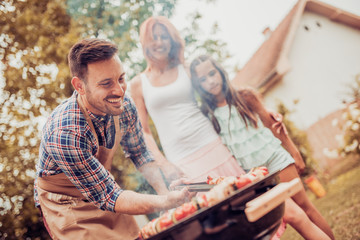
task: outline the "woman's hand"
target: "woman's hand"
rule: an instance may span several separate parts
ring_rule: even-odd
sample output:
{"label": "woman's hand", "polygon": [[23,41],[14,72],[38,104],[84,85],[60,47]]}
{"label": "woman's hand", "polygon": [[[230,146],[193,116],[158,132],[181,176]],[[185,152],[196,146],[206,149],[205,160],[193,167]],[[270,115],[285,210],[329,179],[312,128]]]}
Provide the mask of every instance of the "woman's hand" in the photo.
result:
{"label": "woman's hand", "polygon": [[183,178],[185,175],[180,169],[170,162],[166,160],[162,162],[160,166],[165,178],[168,183],[169,181],[169,183],[177,179]]}

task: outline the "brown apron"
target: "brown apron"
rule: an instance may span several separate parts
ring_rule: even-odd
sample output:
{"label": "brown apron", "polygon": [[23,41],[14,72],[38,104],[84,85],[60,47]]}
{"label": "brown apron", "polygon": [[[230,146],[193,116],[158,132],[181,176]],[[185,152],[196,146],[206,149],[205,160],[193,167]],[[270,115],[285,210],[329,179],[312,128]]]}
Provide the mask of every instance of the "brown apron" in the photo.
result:
{"label": "brown apron", "polygon": [[[60,174],[39,178],[37,180],[37,189],[42,213],[50,229],[50,234],[53,239],[70,239],[68,240],[79,239],[134,239],[138,236],[139,228],[133,216],[129,215],[100,210],[92,203],[86,201],[84,197],[80,192],[70,181],[63,172]],[[121,140],[121,133],[119,127],[119,119],[114,117],[116,133],[115,143],[112,149],[108,149],[104,147],[100,146],[96,156],[103,166],[108,170],[110,170],[113,157],[118,146]],[[93,124],[80,98],[78,98],[79,105],[94,135],[97,137]],[[99,143],[97,138],[97,144]]]}

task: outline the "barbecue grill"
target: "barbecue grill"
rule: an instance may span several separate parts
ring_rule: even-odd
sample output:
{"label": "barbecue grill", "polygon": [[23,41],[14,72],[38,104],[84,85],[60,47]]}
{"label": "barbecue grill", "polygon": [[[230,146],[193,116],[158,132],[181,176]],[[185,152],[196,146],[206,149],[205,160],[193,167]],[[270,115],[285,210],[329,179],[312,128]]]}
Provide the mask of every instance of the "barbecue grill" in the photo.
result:
{"label": "barbecue grill", "polygon": [[243,188],[238,190],[225,199],[210,207],[206,207],[201,209],[192,215],[182,220],[165,230],[147,239],[154,240],[225,240],[239,239],[250,240],[259,239],[263,240],[270,239],[280,225],[284,212],[284,200],[297,192],[301,189],[301,184],[299,179],[295,179],[288,183],[279,183],[278,171],[267,176],[261,180],[250,184]]}

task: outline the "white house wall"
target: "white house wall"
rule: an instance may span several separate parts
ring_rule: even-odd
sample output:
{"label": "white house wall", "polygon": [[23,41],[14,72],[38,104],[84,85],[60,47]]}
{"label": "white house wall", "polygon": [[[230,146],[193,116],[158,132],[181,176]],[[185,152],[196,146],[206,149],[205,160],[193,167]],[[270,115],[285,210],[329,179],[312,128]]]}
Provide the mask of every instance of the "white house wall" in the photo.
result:
{"label": "white house wall", "polygon": [[[305,129],[322,117],[342,107],[342,100],[348,97],[345,93],[348,89],[345,85],[353,83],[356,75],[360,73],[360,30],[355,29],[332,21],[322,16],[309,12],[305,12],[300,21],[289,55],[289,60],[291,67],[290,71],[284,76],[282,80],[269,91],[264,98],[266,105],[271,108],[276,109],[276,105],[279,99],[288,107],[297,110],[293,114],[293,119],[299,128]],[[298,104],[294,107],[293,100],[299,100]]]}

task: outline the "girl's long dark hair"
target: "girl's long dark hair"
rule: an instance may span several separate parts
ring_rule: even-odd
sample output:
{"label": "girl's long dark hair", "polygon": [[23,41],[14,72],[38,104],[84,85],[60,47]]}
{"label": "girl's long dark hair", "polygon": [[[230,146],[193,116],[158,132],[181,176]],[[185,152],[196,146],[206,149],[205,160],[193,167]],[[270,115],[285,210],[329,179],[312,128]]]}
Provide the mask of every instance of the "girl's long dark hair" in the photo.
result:
{"label": "girl's long dark hair", "polygon": [[217,107],[217,101],[215,97],[211,94],[206,91],[201,87],[199,79],[196,72],[196,67],[201,63],[209,60],[221,75],[223,85],[222,86],[222,91],[224,95],[229,108],[231,115],[231,107],[233,104],[244,121],[247,127],[249,121],[252,126],[257,127],[257,119],[254,112],[246,105],[245,101],[240,92],[236,91],[229,81],[228,76],[226,72],[219,63],[217,63],[214,59],[207,55],[201,55],[193,60],[190,65],[191,80],[194,88],[199,94],[201,98],[201,109],[204,115],[208,117],[211,121],[217,133],[220,133],[221,129],[219,123],[214,115],[214,111]]}

